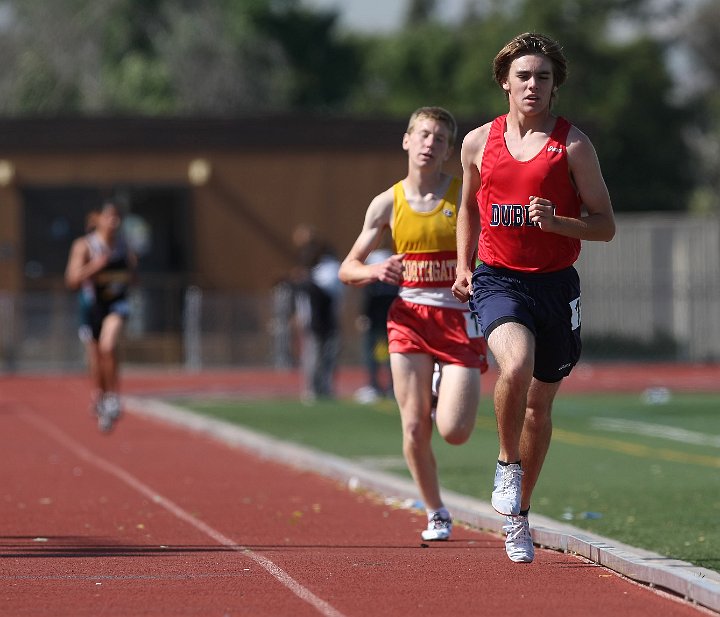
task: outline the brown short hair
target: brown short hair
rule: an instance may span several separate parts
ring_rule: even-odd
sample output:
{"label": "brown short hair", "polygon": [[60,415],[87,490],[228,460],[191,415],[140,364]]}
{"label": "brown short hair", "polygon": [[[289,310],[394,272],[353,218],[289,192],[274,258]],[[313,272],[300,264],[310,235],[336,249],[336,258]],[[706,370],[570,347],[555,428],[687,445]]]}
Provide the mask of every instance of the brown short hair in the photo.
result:
{"label": "brown short hair", "polygon": [[409,120],[406,132],[408,135],[413,131],[416,121],[420,118],[428,118],[443,123],[449,129],[450,135],[449,145],[453,146],[457,138],[457,124],[455,119],[451,113],[442,107],[432,106],[421,107],[414,111]]}
{"label": "brown short hair", "polygon": [[501,49],[493,60],[493,77],[500,87],[508,78],[511,63],[518,57],[530,54],[543,54],[551,61],[553,68],[553,94],[551,102],[555,95],[555,90],[565,82],[567,77],[567,62],[561,46],[558,42],[542,34],[529,32],[516,36]]}

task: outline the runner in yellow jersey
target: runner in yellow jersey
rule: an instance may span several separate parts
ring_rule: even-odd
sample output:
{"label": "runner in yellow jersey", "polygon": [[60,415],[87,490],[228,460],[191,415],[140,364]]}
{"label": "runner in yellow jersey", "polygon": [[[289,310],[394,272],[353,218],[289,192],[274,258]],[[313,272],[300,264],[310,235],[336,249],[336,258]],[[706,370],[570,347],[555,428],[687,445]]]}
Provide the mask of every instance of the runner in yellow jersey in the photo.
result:
{"label": "runner in yellow jersey", "polygon": [[[447,110],[437,107],[422,107],[412,114],[402,144],[408,155],[407,177],[373,198],[367,210],[362,230],[341,266],[339,276],[344,283],[359,286],[378,281],[400,286],[398,296],[388,312],[388,336],[394,391],[400,410],[403,434],[403,453],[427,511],[429,527],[421,533],[424,540],[448,540],[452,529],[452,518],[442,501],[436,462],[431,445],[433,419],[439,433],[448,443],[459,445],[468,440],[474,427],[480,394],[480,374],[487,369],[485,341],[467,307],[458,303],[450,291],[456,276],[456,212],[461,192],[460,181],[441,169],[452,153],[457,133],[456,121]],[[380,245],[387,230],[392,234],[394,253],[381,263],[365,264],[367,256]],[[440,378],[435,411],[433,397],[434,368],[438,369]]]}

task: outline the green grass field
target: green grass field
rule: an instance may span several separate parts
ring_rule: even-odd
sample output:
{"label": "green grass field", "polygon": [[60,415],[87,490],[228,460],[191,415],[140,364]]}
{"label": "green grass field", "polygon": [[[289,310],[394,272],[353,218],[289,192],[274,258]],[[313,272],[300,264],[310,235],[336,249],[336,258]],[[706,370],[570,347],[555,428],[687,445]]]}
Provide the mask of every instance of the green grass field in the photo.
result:
{"label": "green grass field", "polygon": [[[673,394],[668,402],[648,403],[639,395],[602,395],[566,396],[561,394],[555,403],[553,442],[534,496],[533,511],[630,545],[720,571],[720,394]],[[351,459],[382,466],[383,470],[409,477],[401,456],[401,437],[397,405],[389,400],[366,406],[349,401],[324,402],[308,407],[296,401],[222,401],[181,401],[185,407],[287,440],[293,441]],[[497,453],[497,438],[490,400],[482,400],[476,429],[469,443],[459,447],[449,446],[437,438],[435,444],[442,486],[488,502]]]}

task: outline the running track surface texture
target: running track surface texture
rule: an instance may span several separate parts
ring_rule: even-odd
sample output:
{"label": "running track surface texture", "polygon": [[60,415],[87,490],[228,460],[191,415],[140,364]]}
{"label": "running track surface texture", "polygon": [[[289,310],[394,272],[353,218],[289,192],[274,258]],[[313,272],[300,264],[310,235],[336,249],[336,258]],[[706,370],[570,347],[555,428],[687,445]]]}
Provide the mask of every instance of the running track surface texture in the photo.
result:
{"label": "running track surface texture", "polygon": [[[129,371],[122,376],[128,411],[111,434],[100,434],[88,409],[88,383],[84,375],[0,376],[0,448],[3,454],[0,488],[0,615],[95,616],[195,615],[212,616],[454,616],[477,615],[518,616],[693,616],[718,613],[629,579],[610,569],[568,552],[539,548],[533,564],[513,564],[506,558],[501,535],[457,525],[451,542],[423,545],[418,536],[425,523],[424,513],[401,507],[378,492],[351,490],[346,479],[310,465],[293,465],[280,444],[262,451],[224,439],[222,426],[211,431],[191,422],[177,422],[151,410],[162,396],[231,394],[244,396],[297,395],[298,379],[294,372],[234,371],[203,373]],[[588,372],[584,390],[626,390],[656,387],[717,390],[720,374],[713,366],[679,375],[688,368],[655,367],[631,384],[631,367],[609,369],[587,367],[567,383],[566,391],[580,390],[582,372]],[[343,371],[340,376],[340,395],[349,394],[363,382],[360,371]],[[486,391],[493,379],[491,373],[483,384]]]}

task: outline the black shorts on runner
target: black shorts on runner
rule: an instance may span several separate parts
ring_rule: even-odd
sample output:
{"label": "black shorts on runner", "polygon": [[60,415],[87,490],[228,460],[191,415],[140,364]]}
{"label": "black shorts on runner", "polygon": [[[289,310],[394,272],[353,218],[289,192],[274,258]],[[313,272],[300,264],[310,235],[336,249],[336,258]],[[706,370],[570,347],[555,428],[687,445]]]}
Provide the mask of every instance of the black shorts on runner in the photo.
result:
{"label": "black shorts on runner", "polygon": [[578,361],[581,353],[581,311],[579,277],[574,267],[548,273],[525,273],[481,264],[473,273],[470,306],[480,325],[483,336],[487,340],[494,328],[506,322],[516,322],[524,325],[534,334],[536,341],[534,377],[543,382],[554,383],[569,375],[572,369]]}
{"label": "black shorts on runner", "polygon": [[109,315],[113,313],[117,314],[124,319],[128,319],[130,312],[130,308],[129,301],[125,298],[120,298],[109,302],[98,302],[91,305],[87,308],[86,322],[80,326],[80,338],[84,341],[92,340],[99,341],[104,320]]}

